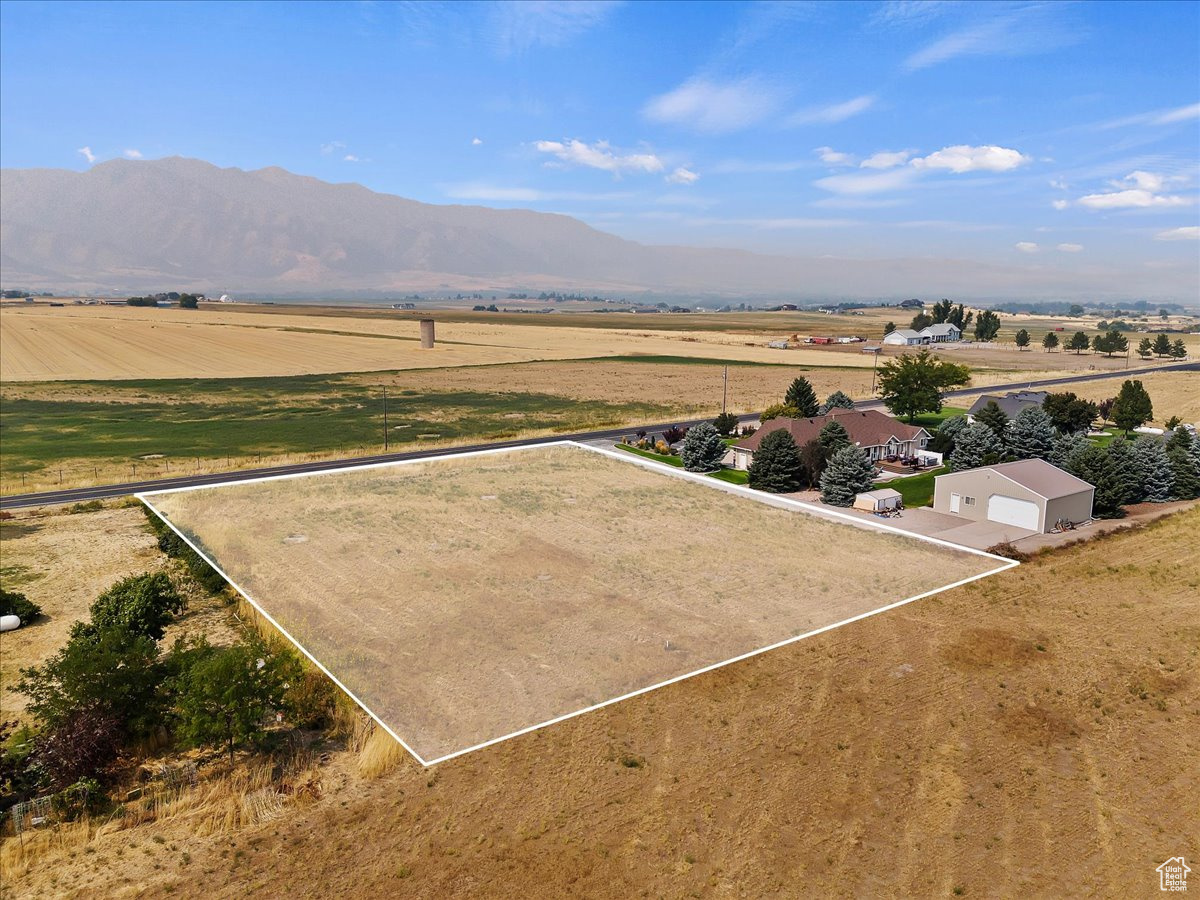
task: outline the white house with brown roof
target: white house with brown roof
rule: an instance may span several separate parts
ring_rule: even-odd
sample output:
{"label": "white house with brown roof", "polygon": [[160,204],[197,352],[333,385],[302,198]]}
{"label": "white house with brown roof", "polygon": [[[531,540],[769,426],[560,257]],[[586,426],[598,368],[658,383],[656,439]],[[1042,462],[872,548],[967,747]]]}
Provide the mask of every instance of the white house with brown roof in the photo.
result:
{"label": "white house with brown roof", "polygon": [[930,433],[922,427],[903,423],[876,410],[834,409],[828,415],[799,419],[781,417],[764,422],[755,434],[733,446],[735,468],[747,469],[762,439],[768,434],[782,428],[789,431],[798,448],[817,439],[822,429],[830,422],[836,420],[846,429],[851,442],[865,451],[872,462],[891,457],[907,458],[915,456],[925,448],[931,437]]}
{"label": "white house with brown roof", "polygon": [[1032,532],[1049,532],[1060,519],[1078,523],[1091,519],[1095,487],[1039,458],[987,466],[939,475],[934,478],[934,511],[978,521],[987,521],[1014,526]]}

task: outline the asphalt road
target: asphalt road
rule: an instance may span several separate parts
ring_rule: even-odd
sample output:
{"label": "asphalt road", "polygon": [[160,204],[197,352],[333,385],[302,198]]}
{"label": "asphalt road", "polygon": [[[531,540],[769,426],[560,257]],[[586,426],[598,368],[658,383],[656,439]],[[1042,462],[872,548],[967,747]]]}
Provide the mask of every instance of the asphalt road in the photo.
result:
{"label": "asphalt road", "polygon": [[[115,498],[141,492],[241,481],[267,476],[317,472],[376,463],[433,458],[471,451],[541,445],[567,440],[578,441],[615,440],[636,430],[656,431],[675,425],[691,426],[710,419],[697,419],[541,437],[336,459],[207,474],[15,495],[0,498],[0,509],[5,510]],[[1200,371],[1200,362],[1187,362],[1144,368],[1105,372],[950,391],[944,395],[948,399],[1011,390],[1058,386],[1172,370]],[[859,408],[879,408],[879,400],[857,402]],[[758,421],[757,414],[741,417],[744,422]]]}

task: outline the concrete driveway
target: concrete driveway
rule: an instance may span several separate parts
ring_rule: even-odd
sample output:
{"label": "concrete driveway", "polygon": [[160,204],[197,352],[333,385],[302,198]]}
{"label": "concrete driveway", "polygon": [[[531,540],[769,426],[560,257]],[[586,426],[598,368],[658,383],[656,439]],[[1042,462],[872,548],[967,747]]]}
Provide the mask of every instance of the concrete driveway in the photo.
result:
{"label": "concrete driveway", "polygon": [[900,517],[881,518],[858,510],[841,510],[865,519],[885,523],[892,527],[961,545],[983,550],[1005,541],[1015,542],[1038,533],[993,522],[978,522],[951,515],[936,512],[928,507],[904,509]]}

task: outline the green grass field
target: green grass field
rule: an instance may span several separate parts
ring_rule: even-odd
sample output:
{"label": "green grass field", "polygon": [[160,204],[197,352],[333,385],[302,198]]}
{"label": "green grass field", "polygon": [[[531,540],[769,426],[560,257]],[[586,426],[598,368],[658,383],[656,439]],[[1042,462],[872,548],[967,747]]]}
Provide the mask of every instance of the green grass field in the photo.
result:
{"label": "green grass field", "polygon": [[[384,430],[383,393],[335,376],[306,376],[290,378],[166,381],[72,383],[55,386],[70,395],[37,398],[5,397],[0,413],[4,450],[1,470],[6,477],[51,468],[62,461],[83,459],[104,463],[162,457],[181,460],[382,449]],[[533,393],[493,393],[462,391],[432,393],[390,392],[387,401],[389,445],[396,449],[421,441],[497,440],[531,431],[567,432],[671,417],[672,411],[650,404],[584,401]]]}
{"label": "green grass field", "polygon": [[916,475],[874,483],[874,488],[890,488],[896,490],[901,494],[903,503],[906,508],[913,508],[930,505],[933,497],[935,476],[945,473],[947,469],[943,466]]}
{"label": "green grass field", "polygon": [[[682,460],[677,456],[660,454],[644,450],[617,442],[614,447],[623,451],[675,467],[682,468]],[[748,473],[742,470],[725,468],[711,473],[706,473],[710,477],[733,484],[744,485],[748,483]]]}

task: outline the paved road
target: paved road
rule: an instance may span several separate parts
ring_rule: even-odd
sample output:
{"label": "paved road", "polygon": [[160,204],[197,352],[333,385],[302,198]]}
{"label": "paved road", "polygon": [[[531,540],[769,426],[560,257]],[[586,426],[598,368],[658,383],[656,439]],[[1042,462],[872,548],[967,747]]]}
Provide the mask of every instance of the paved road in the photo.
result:
{"label": "paved road", "polygon": [[[16,495],[0,498],[0,510],[80,502],[125,496],[140,492],[247,480],[264,476],[326,471],[339,468],[377,463],[437,457],[470,451],[540,445],[565,440],[580,441],[615,440],[638,429],[649,431],[662,430],[672,424],[691,426],[709,418],[641,426],[629,426],[611,429],[459,446],[326,460],[208,474],[201,474],[153,480]],[[1049,379],[950,391],[945,396],[949,399],[1007,390],[1056,386],[1170,370],[1187,370],[1200,372],[1200,362],[1159,365],[1155,367],[1093,373]],[[856,403],[859,408],[878,408],[882,404],[875,400]],[[757,414],[742,417],[745,422],[757,421]]]}

